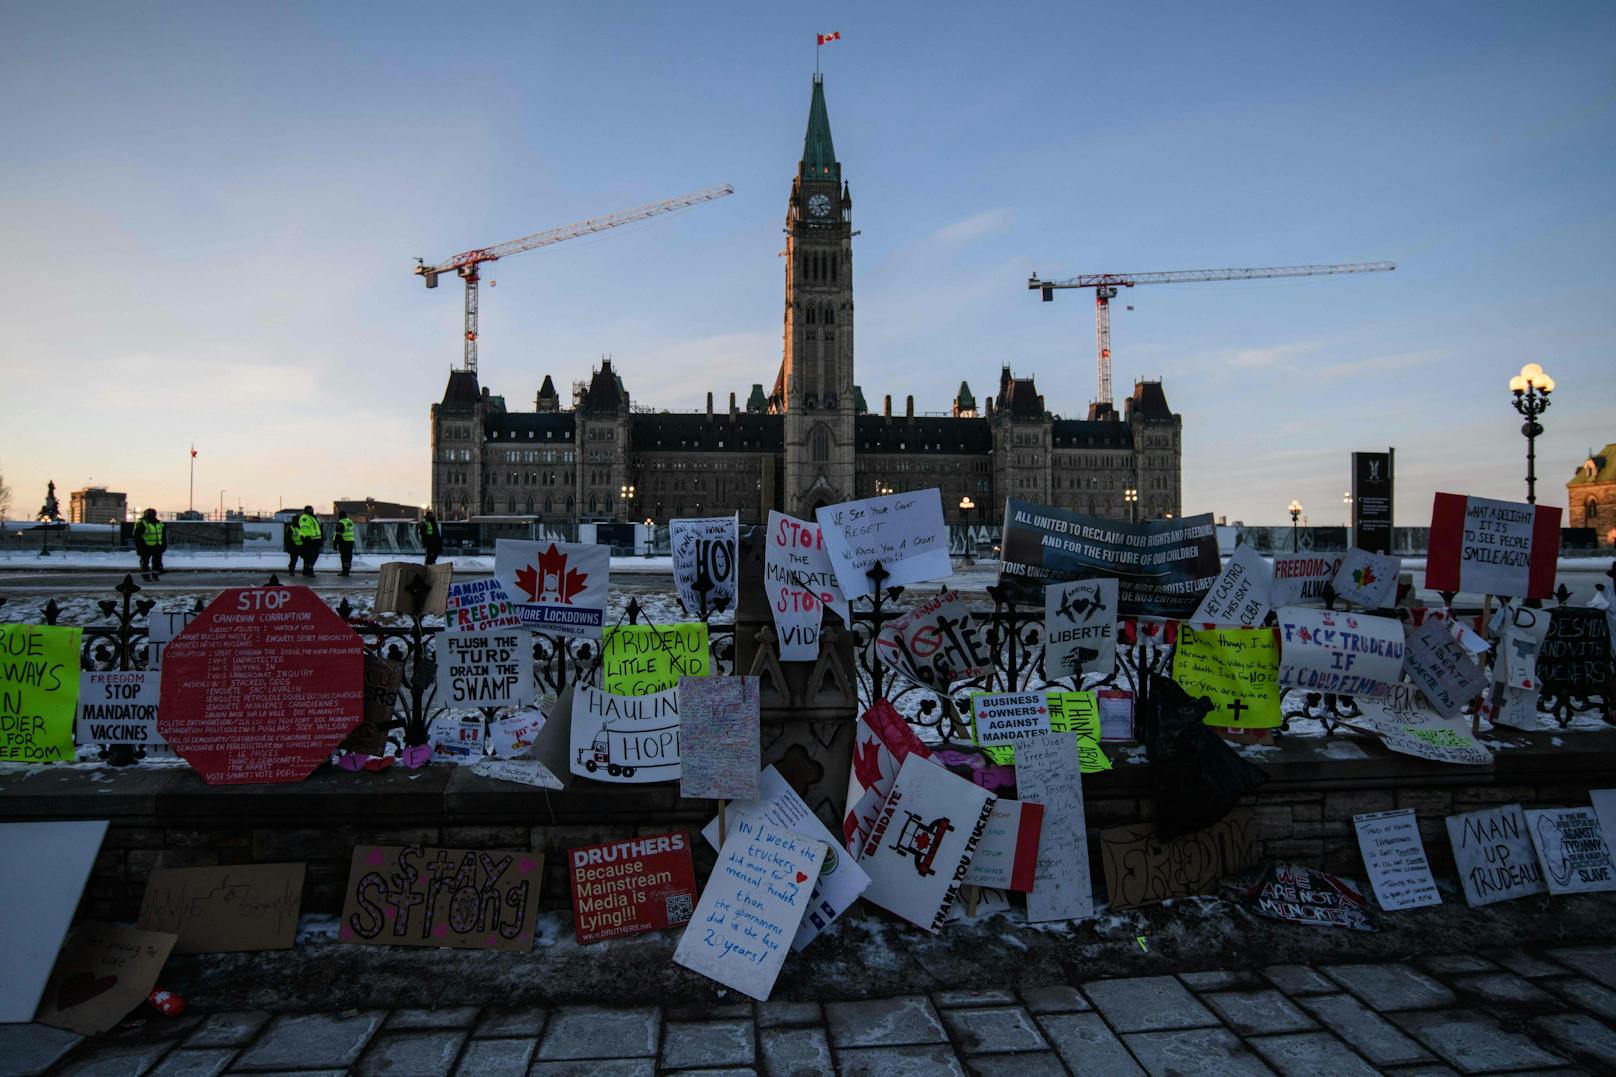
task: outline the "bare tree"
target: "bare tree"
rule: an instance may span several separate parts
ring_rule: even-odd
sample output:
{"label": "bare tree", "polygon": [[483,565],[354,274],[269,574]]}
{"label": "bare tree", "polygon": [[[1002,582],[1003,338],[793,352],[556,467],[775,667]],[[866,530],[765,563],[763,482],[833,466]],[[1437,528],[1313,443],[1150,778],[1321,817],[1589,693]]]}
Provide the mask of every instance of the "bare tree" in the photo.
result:
{"label": "bare tree", "polygon": [[0,469],[0,521],[4,521],[10,508],[11,498],[11,490],[4,480],[4,472]]}

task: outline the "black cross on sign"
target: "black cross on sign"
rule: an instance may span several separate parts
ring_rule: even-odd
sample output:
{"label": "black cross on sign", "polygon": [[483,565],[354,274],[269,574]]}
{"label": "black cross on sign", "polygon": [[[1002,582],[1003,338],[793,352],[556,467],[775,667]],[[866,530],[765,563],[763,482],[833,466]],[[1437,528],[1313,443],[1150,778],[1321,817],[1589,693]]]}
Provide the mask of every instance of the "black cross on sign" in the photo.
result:
{"label": "black cross on sign", "polygon": [[1250,708],[1241,699],[1237,699],[1228,705],[1227,709],[1233,713],[1235,725],[1241,723],[1241,712]]}

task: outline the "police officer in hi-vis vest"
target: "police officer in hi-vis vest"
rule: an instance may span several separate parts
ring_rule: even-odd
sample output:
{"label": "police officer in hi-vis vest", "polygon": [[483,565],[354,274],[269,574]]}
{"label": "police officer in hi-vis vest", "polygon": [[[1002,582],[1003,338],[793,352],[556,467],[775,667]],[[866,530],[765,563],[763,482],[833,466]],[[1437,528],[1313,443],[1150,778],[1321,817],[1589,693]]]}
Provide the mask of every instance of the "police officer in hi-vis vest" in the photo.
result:
{"label": "police officer in hi-vis vest", "polygon": [[318,519],[314,516],[312,506],[306,505],[296,521],[295,533],[299,552],[304,564],[302,575],[309,577],[316,575],[313,566],[320,553],[323,542],[323,531]]}
{"label": "police officer in hi-vis vest", "polygon": [[341,563],[340,576],[350,576],[356,539],[356,524],[345,511],[339,511],[335,524],[334,541]]}
{"label": "police officer in hi-vis vest", "polygon": [[166,546],[165,525],[158,519],[155,508],[147,508],[140,519],[134,524],[133,536],[143,579],[150,581],[158,579],[164,570],[162,559]]}
{"label": "police officer in hi-vis vest", "polygon": [[442,529],[433,512],[428,510],[423,520],[418,526],[418,531],[425,553],[425,565],[433,565],[443,550]]}

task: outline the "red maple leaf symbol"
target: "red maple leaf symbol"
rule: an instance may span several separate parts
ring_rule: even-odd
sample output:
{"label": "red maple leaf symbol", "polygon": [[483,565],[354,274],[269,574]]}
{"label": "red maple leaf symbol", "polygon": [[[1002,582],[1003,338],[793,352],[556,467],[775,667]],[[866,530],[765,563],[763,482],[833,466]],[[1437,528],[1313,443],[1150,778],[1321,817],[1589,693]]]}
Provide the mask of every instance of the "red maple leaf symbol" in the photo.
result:
{"label": "red maple leaf symbol", "polygon": [[856,780],[866,789],[874,786],[881,778],[880,756],[881,746],[873,741],[859,743],[854,753],[853,764]]}
{"label": "red maple leaf symbol", "polygon": [[924,832],[917,834],[914,840],[915,847],[920,850],[925,850],[930,844],[930,836]]}
{"label": "red maple leaf symbol", "polygon": [[517,586],[528,595],[530,600],[538,601],[541,588],[537,573],[531,565],[520,569],[516,573]]}
{"label": "red maple leaf symbol", "polygon": [[585,589],[588,574],[576,569],[567,570],[568,556],[558,550],[553,542],[549,548],[538,556],[536,566],[524,566],[516,571],[517,586],[535,602],[557,602],[568,604]]}
{"label": "red maple leaf symbol", "polygon": [[581,593],[585,588],[586,574],[574,569],[567,572],[560,596],[562,603],[570,603],[573,597]]}
{"label": "red maple leaf symbol", "polygon": [[1308,630],[1304,627],[1299,630],[1298,634],[1303,642],[1308,642],[1312,637]]}

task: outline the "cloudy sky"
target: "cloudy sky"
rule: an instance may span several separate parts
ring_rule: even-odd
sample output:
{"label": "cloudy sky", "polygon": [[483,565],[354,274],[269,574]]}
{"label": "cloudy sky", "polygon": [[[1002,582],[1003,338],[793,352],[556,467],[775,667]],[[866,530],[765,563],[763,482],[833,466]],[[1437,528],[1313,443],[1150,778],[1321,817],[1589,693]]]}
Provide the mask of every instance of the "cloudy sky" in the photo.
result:
{"label": "cloudy sky", "polygon": [[358,495],[422,503],[428,496],[428,409],[459,356],[459,285],[425,291],[411,264],[725,181],[737,194],[715,203],[497,264],[483,287],[481,376],[515,407],[528,407],[545,372],[565,388],[611,354],[636,402],[686,410],[772,380],[780,360],[782,215],[806,120],[815,31],[843,32],[822,54],[835,143],[856,203],[857,379],[874,407],[885,393],[942,412],[962,378],[985,395],[1004,362],[1036,378],[1052,410],[1080,417],[1095,391],[1092,302],[1080,291],[1040,304],[1026,276],[1395,259],[1397,272],[1363,277],[1140,287],[1114,313],[1116,384],[1159,375],[1185,424],[1184,509],[1277,524],[1294,496],[1315,524],[1340,523],[1352,449],[1398,448],[1398,523],[1425,524],[1433,489],[1522,498],[1525,449],[1505,384],[1525,361],[1540,361],[1561,383],[1539,450],[1545,503],[1564,504],[1563,482],[1588,451],[1616,438],[1616,61],[1616,7],[1607,4],[825,5],[509,4],[65,4],[12,6],[0,44],[0,246],[0,471],[14,490],[13,516],[32,512],[52,477],[64,491],[91,482],[130,492],[131,504],[186,507],[188,445],[197,445],[196,504],[264,509]]}

